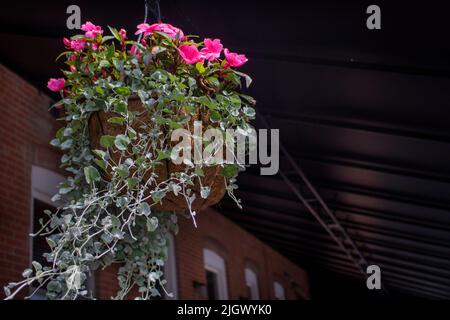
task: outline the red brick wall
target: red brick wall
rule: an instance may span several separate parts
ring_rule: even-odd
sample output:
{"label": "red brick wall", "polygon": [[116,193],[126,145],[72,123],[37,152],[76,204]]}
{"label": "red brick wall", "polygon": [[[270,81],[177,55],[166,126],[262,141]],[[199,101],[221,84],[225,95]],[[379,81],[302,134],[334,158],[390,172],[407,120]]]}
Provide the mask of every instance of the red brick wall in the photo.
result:
{"label": "red brick wall", "polygon": [[[194,282],[202,284],[206,283],[203,259],[203,247],[211,248],[222,255],[226,262],[229,299],[236,299],[245,298],[247,294],[244,271],[247,261],[251,261],[252,265],[257,268],[261,299],[275,299],[273,281],[279,281],[285,289],[287,299],[309,299],[309,292],[308,279],[305,272],[286,258],[228,219],[213,209],[208,209],[198,214],[196,219],[198,227],[196,230],[191,219],[179,217],[180,232],[175,238],[175,256],[177,268],[178,294],[179,299],[206,299],[194,287]],[[114,270],[106,270],[107,275],[97,273],[97,297],[105,299],[113,295],[117,289]]]}
{"label": "red brick wall", "polygon": [[296,283],[300,290],[303,298],[309,298],[307,275],[304,271],[277,252],[269,247],[225,217],[211,208],[197,215],[197,230],[193,225],[191,220],[180,218],[180,233],[175,237],[176,256],[178,271],[178,289],[179,297],[183,299],[193,299],[197,297],[193,287],[193,282],[206,283],[203,262],[203,247],[212,247],[224,257],[226,262],[229,298],[236,299],[247,296],[244,270],[248,260],[257,268],[260,291],[260,298],[265,299],[274,299],[273,284],[274,279],[280,280],[286,291],[287,298],[296,299],[291,283]]}
{"label": "red brick wall", "polygon": [[31,230],[30,218],[31,214],[31,165],[38,165],[57,172],[60,156],[48,143],[53,137],[57,124],[47,110],[51,104],[51,99],[5,67],[0,64],[0,196],[0,286],[12,281],[20,280],[22,271],[29,265],[30,261],[29,245],[30,241],[29,234]]}
{"label": "red brick wall", "polygon": [[[51,103],[51,99],[31,85],[0,64],[0,106],[1,110],[0,143],[0,286],[2,287],[10,281],[20,280],[22,271],[30,264],[29,239],[31,208],[31,166],[36,165],[58,172],[60,154],[48,144],[57,130],[58,124],[49,114],[48,109]],[[276,278],[285,288],[287,298],[296,299],[291,283],[296,283],[299,294],[304,298],[309,298],[307,276],[301,269],[223,216],[211,209],[197,215],[198,229],[194,228],[191,220],[180,218],[180,233],[175,238],[175,246],[178,284],[178,296],[182,299],[203,299],[193,287],[194,281],[205,284],[205,274],[203,264],[203,247],[212,247],[220,251],[226,261],[229,298],[238,299],[247,295],[244,272],[247,260],[251,261],[258,272],[261,299],[274,299],[273,282]],[[100,298],[108,299],[116,293],[118,287],[115,274],[116,268],[110,268],[96,273],[96,295]],[[3,298],[3,289],[0,295]]]}

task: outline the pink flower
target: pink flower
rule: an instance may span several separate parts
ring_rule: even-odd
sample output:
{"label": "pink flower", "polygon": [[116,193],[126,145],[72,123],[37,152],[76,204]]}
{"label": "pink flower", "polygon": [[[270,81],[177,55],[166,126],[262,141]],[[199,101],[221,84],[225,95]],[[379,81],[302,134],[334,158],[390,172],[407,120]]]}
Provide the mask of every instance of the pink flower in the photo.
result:
{"label": "pink flower", "polygon": [[211,61],[219,57],[222,50],[223,46],[221,43],[220,39],[216,39],[212,40],[208,38],[204,38],[204,43],[205,47],[201,50],[203,57],[209,61]]}
{"label": "pink flower", "polygon": [[138,30],[135,34],[139,34],[144,33],[144,37],[145,36],[154,32],[155,31],[157,31],[165,33],[170,37],[175,40],[178,34],[181,40],[185,38],[183,31],[178,28],[171,25],[172,24],[161,23],[157,23],[150,25],[144,23],[137,26]]}
{"label": "pink flower", "polygon": [[80,51],[84,50],[85,46],[85,40],[83,39],[69,40],[66,38],[64,38],[63,41],[67,49],[72,49],[76,51]]}
{"label": "pink flower", "polygon": [[[70,61],[74,61],[76,60],[76,56],[74,55],[73,55],[67,60]],[[76,67],[73,65],[70,66],[70,71],[72,72],[76,71]]]}
{"label": "pink flower", "polygon": [[65,79],[63,78],[56,79],[52,78],[48,81],[47,87],[52,91],[56,92],[60,91],[64,88],[65,84]]}
{"label": "pink flower", "polygon": [[194,45],[184,45],[178,48],[179,52],[184,61],[188,64],[193,64],[203,60],[203,57],[198,50],[198,48]]}
{"label": "pink flower", "polygon": [[71,47],[76,51],[80,51],[84,50],[85,46],[85,40],[83,39],[79,39],[71,41]]}
{"label": "pink flower", "polygon": [[120,29],[119,34],[122,40],[125,40],[127,38],[127,34],[125,29]]}
{"label": "pink flower", "polygon": [[144,37],[152,32],[153,32],[154,27],[150,32],[150,25],[146,23],[142,23],[137,26],[138,29],[135,34],[137,35],[143,33],[144,33]]}
{"label": "pink flower", "polygon": [[225,56],[227,61],[224,67],[226,68],[229,66],[233,67],[237,67],[241,66],[247,62],[248,60],[245,55],[241,54],[233,53],[228,51],[230,50],[226,49],[224,51]]}
{"label": "pink flower", "polygon": [[85,36],[89,38],[96,38],[98,34],[103,34],[103,31],[100,26],[97,26],[88,21],[86,23],[81,26],[81,30],[85,31]]}
{"label": "pink flower", "polygon": [[65,38],[63,38],[63,42],[66,47],[67,48],[71,48],[71,41],[69,39]]}
{"label": "pink flower", "polygon": [[137,46],[133,44],[131,48],[128,52],[129,54],[134,55],[138,55],[138,56],[142,55],[141,49],[140,51]]}

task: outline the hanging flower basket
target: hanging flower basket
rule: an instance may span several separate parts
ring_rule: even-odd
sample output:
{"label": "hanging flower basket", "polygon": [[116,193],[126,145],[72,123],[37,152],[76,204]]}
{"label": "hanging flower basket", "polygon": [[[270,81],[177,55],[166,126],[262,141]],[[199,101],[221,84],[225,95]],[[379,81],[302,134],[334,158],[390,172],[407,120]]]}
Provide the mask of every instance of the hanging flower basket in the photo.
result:
{"label": "hanging flower basket", "polygon": [[[157,202],[150,198],[147,201],[154,211],[165,211],[182,212],[190,209],[198,211],[218,203],[222,199],[226,192],[226,185],[224,181],[223,171],[223,167],[219,165],[202,166],[203,175],[195,180],[192,189],[196,199],[190,205],[183,196],[176,194],[172,191],[165,194],[164,198]],[[116,136],[122,133],[121,127],[107,121],[115,117],[115,113],[99,111],[92,114],[89,120],[90,141],[92,149],[102,149],[100,141],[102,136]],[[156,175],[150,184],[149,189],[155,188],[160,184],[174,176],[178,173],[186,172],[190,173],[193,169],[184,164],[175,165],[170,159],[162,159],[151,171],[147,172],[142,180],[144,183],[150,180],[153,173]],[[147,110],[139,98],[133,97],[128,100],[128,110],[137,112],[139,114],[136,119],[135,124],[132,128],[138,133],[146,132],[143,128],[138,125],[144,123],[151,124],[151,112]],[[199,108],[191,117],[188,124],[183,126],[188,130],[194,127],[194,121],[201,121],[203,129],[211,125],[210,117],[210,113]],[[116,163],[120,161],[120,153],[114,150],[112,155],[112,159]],[[205,200],[201,195],[202,187],[211,190]],[[178,111],[184,116],[189,116],[185,110],[181,109]],[[108,171],[106,179],[110,179],[112,173]],[[170,141],[164,141],[165,144],[170,144]]]}
{"label": "hanging flower basket", "polygon": [[69,178],[59,186],[59,193],[52,199],[63,204],[54,212],[46,211],[49,219],[41,222],[42,228],[36,235],[46,236],[50,251],[44,255],[48,263],[44,266],[36,262],[23,272],[24,280],[5,286],[6,298],[11,299],[24,287],[31,284],[47,289],[49,299],[75,299],[80,296],[91,297],[91,293],[86,289],[86,278],[94,270],[119,262],[117,299],[129,298],[133,288],[137,288],[137,299],[148,299],[162,294],[158,289],[165,291],[163,268],[167,255],[167,235],[178,231],[177,216],[184,213],[194,221],[197,211],[219,202],[226,193],[240,205],[234,194],[238,172],[244,169],[244,165],[224,157],[229,152],[232,160],[238,158],[234,149],[228,144],[229,130],[236,130],[247,135],[252,129],[249,123],[255,116],[254,99],[240,92],[242,79],[248,86],[251,80],[248,76],[235,70],[247,61],[246,57],[223,49],[220,39],[207,39],[197,42],[172,25],[163,23],[139,25],[136,33],[139,37],[138,41],[128,39],[125,30],[109,28],[111,35],[105,35],[102,28],[88,22],[81,27],[84,33],[63,41],[66,49],[60,56],[65,58],[68,69],[64,71],[64,78],[49,80],[49,89],[60,93],[62,98],[54,106],[63,110],[65,126],[59,130],[51,144],[62,149],[61,167],[69,172]]}

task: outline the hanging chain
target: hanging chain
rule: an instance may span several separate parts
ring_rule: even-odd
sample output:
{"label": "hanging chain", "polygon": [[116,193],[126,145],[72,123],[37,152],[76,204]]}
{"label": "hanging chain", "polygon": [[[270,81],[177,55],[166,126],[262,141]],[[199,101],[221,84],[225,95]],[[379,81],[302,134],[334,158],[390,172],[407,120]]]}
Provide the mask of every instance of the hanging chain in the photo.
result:
{"label": "hanging chain", "polygon": [[[161,21],[160,2],[160,0],[154,0],[148,1],[150,0],[145,0],[145,11],[144,22],[142,23],[147,23],[149,10],[151,12],[159,24]],[[143,34],[144,33],[141,33],[138,38],[138,42],[140,42],[142,38]]]}

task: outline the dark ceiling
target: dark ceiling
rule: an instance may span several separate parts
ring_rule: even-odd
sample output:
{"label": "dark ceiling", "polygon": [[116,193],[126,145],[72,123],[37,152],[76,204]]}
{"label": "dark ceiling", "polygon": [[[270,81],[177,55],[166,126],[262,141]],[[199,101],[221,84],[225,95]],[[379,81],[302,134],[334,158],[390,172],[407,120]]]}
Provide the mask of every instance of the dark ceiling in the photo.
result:
{"label": "dark ceiling", "polygon": [[[226,47],[247,54],[250,60],[243,70],[255,79],[250,92],[258,101],[258,112],[270,116],[271,128],[280,128],[281,140],[325,200],[368,261],[381,266],[383,283],[393,297],[412,296],[434,298],[450,298],[450,129],[448,125],[450,113],[450,20],[443,1],[428,1],[415,4],[409,1],[377,1],[382,13],[382,30],[371,31],[366,28],[366,9],[371,1],[229,1],[168,1],[161,0],[162,20],[178,26],[188,33],[221,38]],[[219,207],[224,214],[308,270],[313,278],[312,288],[317,297],[328,297],[345,292],[344,296],[354,297],[367,290],[356,268],[324,230],[299,202],[279,176],[259,177],[257,168],[252,168],[239,179],[245,212],[240,212],[226,200]],[[70,1],[52,3],[19,1],[2,4],[0,15],[0,60],[44,91],[47,78],[60,74],[53,60],[63,48],[61,37],[72,34],[65,27],[67,5],[78,4],[81,8],[82,20],[134,30],[143,18],[143,1]]]}

